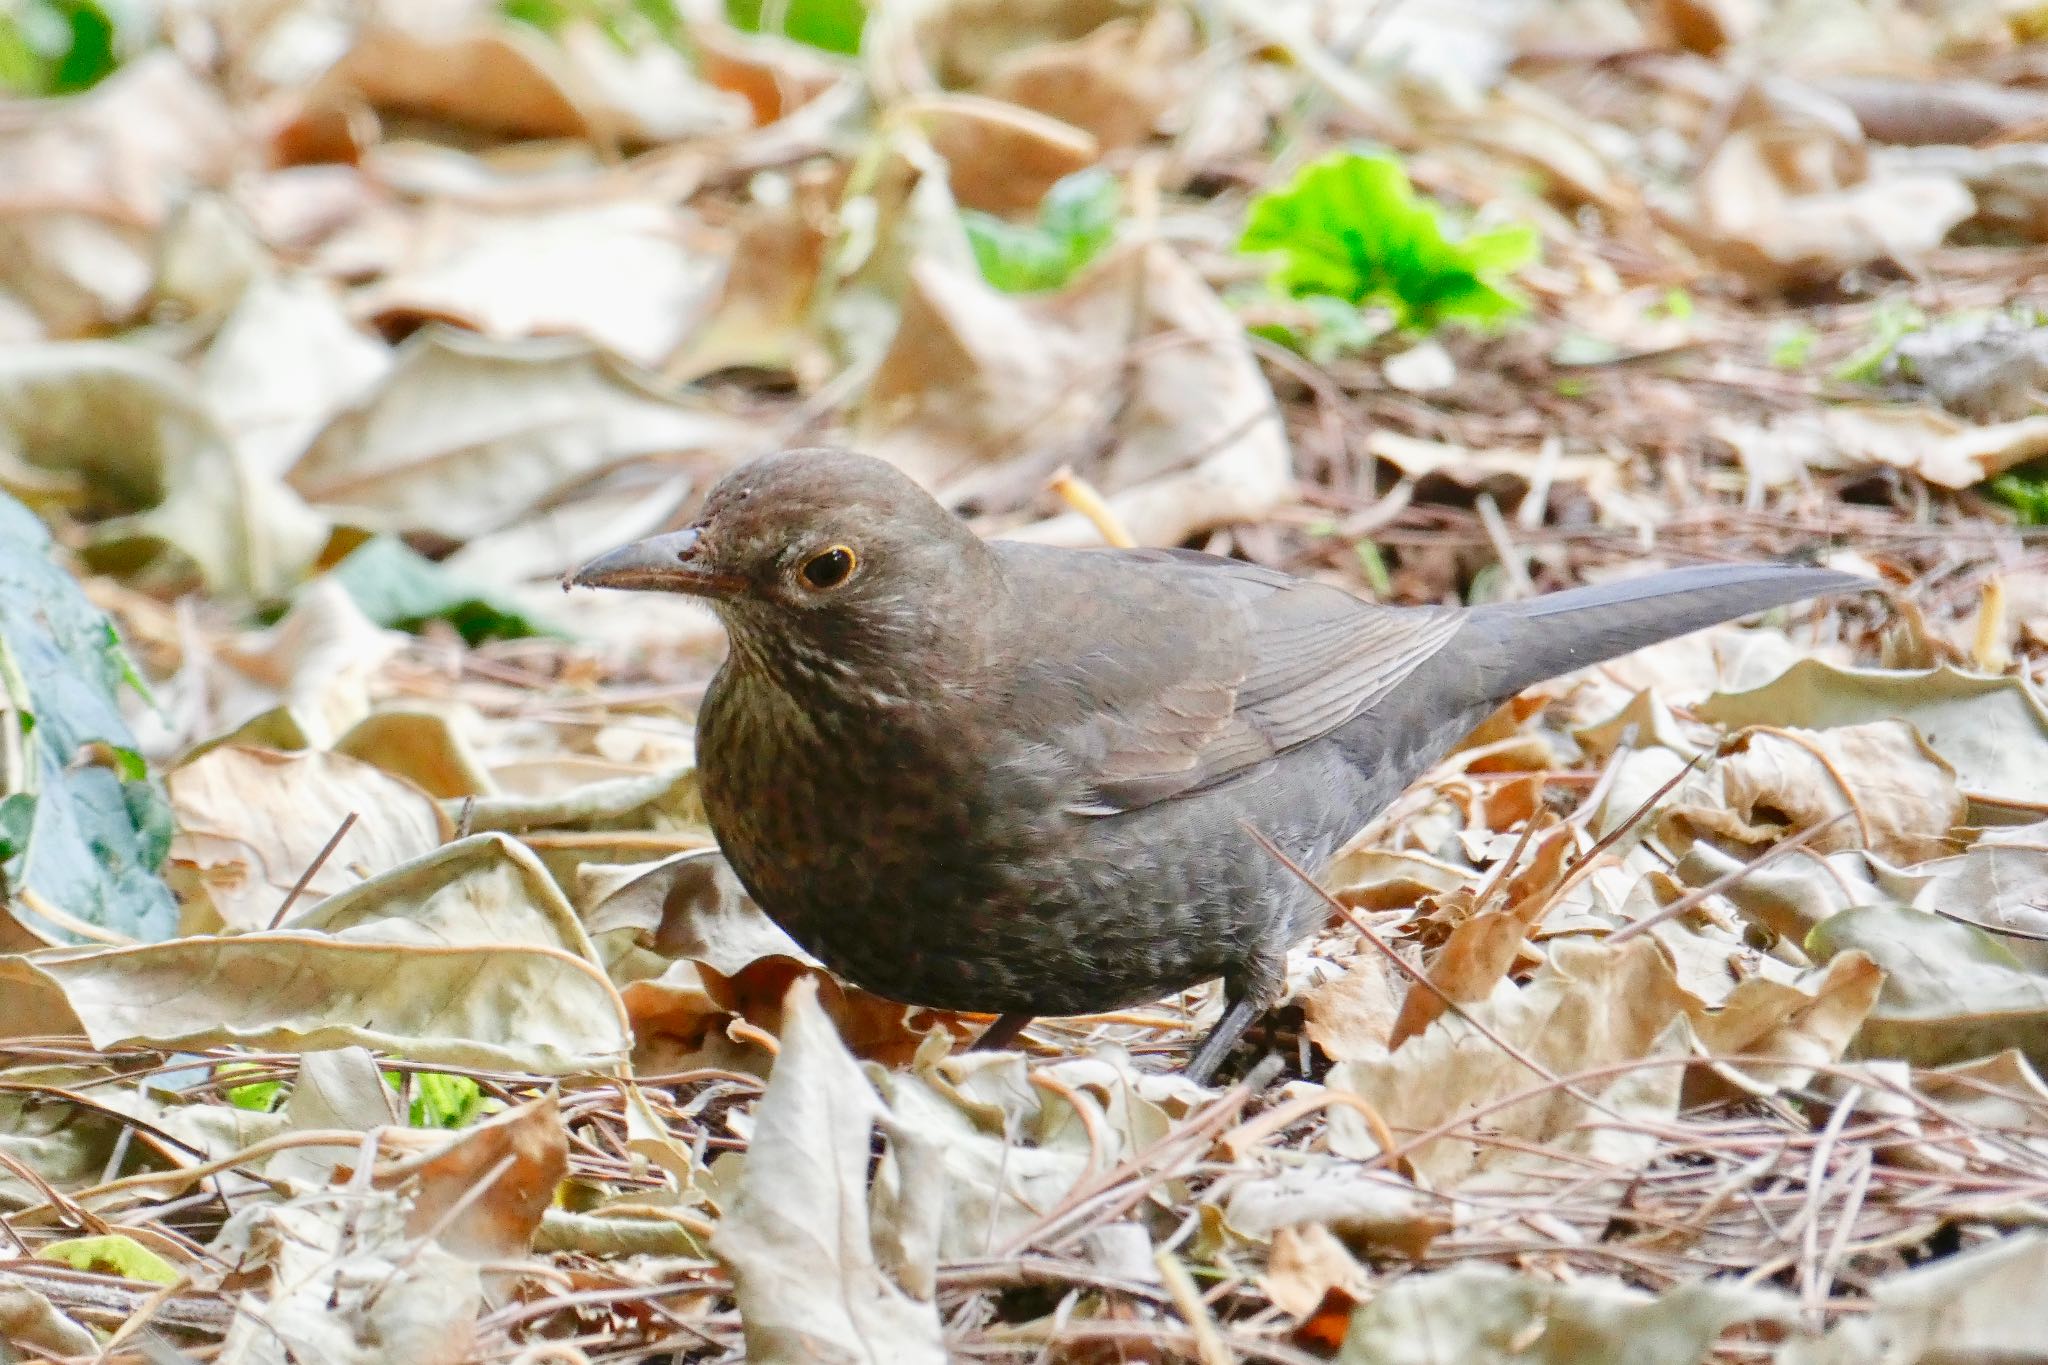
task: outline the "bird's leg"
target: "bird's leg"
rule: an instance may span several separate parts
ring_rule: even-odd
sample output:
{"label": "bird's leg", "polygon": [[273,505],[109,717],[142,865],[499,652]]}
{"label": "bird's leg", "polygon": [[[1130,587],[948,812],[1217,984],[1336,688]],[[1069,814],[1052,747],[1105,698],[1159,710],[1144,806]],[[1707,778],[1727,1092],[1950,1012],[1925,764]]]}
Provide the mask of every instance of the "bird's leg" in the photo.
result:
{"label": "bird's leg", "polygon": [[1009,1012],[1002,1014],[986,1028],[971,1046],[970,1051],[992,1051],[1007,1049],[1036,1016],[1026,1013]]}
{"label": "bird's leg", "polygon": [[1269,944],[1252,948],[1223,979],[1225,1011],[1197,1047],[1183,1071],[1187,1078],[1201,1085],[1209,1085],[1216,1071],[1255,1020],[1284,995],[1286,980],[1286,939],[1282,937]]}
{"label": "bird's leg", "polygon": [[1184,1068],[1185,1077],[1199,1085],[1208,1085],[1218,1067],[1265,1008],[1265,1003],[1257,997],[1233,993],[1228,997],[1224,1014],[1205,1036]]}

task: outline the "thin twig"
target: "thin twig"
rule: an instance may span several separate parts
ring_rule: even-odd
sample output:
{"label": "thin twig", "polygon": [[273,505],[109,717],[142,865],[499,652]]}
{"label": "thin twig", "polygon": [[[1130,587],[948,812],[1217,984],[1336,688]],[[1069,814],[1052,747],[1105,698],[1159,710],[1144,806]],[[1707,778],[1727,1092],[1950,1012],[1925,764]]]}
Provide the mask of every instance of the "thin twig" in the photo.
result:
{"label": "thin twig", "polygon": [[266,926],[266,930],[275,930],[358,819],[357,813],[351,810],[300,876]]}

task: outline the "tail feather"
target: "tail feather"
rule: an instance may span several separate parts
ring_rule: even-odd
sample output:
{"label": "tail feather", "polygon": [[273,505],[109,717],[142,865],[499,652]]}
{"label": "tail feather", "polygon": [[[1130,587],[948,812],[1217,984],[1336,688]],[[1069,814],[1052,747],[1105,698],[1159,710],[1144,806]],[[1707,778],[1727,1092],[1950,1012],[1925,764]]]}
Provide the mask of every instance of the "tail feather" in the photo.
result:
{"label": "tail feather", "polygon": [[1762,610],[1821,595],[1874,587],[1872,579],[1829,570],[1778,564],[1733,564],[1691,567],[1560,592],[1525,601],[1492,604],[1475,609],[1465,629],[1498,649],[1499,677],[1493,695],[1502,699],[1538,682],[1628,653],[1650,644]]}

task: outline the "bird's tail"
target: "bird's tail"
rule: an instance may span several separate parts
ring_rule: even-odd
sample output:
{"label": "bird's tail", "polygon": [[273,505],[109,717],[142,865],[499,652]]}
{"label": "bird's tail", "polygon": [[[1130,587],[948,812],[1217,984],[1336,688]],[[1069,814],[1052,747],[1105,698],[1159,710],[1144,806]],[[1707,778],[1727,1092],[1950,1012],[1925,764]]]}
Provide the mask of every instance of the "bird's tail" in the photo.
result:
{"label": "bird's tail", "polygon": [[1502,699],[1536,683],[1695,630],[1780,605],[1826,594],[1875,587],[1871,579],[1835,571],[1779,564],[1733,564],[1690,567],[1560,592],[1529,600],[1492,604],[1475,609],[1461,633],[1472,632],[1494,661],[1498,676],[1488,678],[1494,700]]}

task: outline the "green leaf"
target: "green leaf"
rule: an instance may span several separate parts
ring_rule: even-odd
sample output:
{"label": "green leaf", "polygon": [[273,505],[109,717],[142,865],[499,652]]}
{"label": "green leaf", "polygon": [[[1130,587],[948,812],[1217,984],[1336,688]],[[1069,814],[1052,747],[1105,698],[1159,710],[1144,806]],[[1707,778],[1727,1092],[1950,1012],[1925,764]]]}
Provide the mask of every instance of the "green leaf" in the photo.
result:
{"label": "green leaf", "polygon": [[[409,1120],[412,1127],[452,1130],[465,1126],[480,1113],[485,1101],[479,1084],[469,1077],[445,1073],[421,1072],[413,1076]],[[385,1071],[385,1081],[398,1093],[405,1094],[405,1079],[401,1072]]]}
{"label": "green leaf", "polygon": [[859,0],[726,0],[726,15],[735,28],[751,33],[773,32],[820,49],[849,56],[859,53],[869,8]]}
{"label": "green leaf", "polygon": [[684,45],[683,25],[674,0],[498,0],[500,16],[556,37],[578,20],[593,26],[622,52],[633,52],[650,40],[680,47]]}
{"label": "green leaf", "polygon": [[1998,475],[1985,486],[1990,495],[2014,509],[2021,524],[2031,526],[2048,525],[2048,476],[2022,469]]}
{"label": "green leaf", "polygon": [[966,211],[961,216],[983,277],[1005,292],[1033,292],[1060,288],[1101,251],[1113,237],[1122,197],[1116,180],[1107,170],[1096,166],[1062,178],[1046,192],[1035,224],[1015,224],[997,216],[977,211]]}
{"label": "green leaf", "polygon": [[89,89],[119,67],[119,31],[107,8],[95,0],[20,0],[0,14],[0,88],[28,96],[62,95]]}
{"label": "green leaf", "polygon": [[472,645],[488,639],[511,639],[558,634],[530,618],[516,605],[501,601],[485,590],[466,583],[393,537],[376,537],[362,544],[331,570],[331,574],[347,590],[366,615],[377,624],[413,632],[430,620],[446,620]]}
{"label": "green leaf", "polygon": [[[222,1092],[228,1103],[238,1108],[265,1113],[274,1110],[284,1089],[282,1080],[266,1079],[227,1088]],[[253,1062],[224,1062],[215,1067],[216,1079],[261,1069]]]}
{"label": "green leaf", "polygon": [[165,938],[176,929],[176,905],[157,872],[168,850],[172,824],[167,802],[147,777],[115,698],[135,673],[107,619],[88,602],[73,579],[48,559],[49,537],[39,521],[19,503],[0,494],[0,682],[20,726],[22,763],[5,777],[7,789],[0,801],[0,866],[11,890],[26,889],[67,915],[144,941]]}
{"label": "green leaf", "polygon": [[1770,363],[1777,368],[1791,370],[1803,369],[1820,337],[1816,331],[1802,323],[1786,323],[1774,328],[1771,337]]}
{"label": "green leaf", "polygon": [[1901,339],[1910,333],[1924,329],[1929,321],[1923,312],[1911,304],[1895,299],[1887,299],[1878,304],[1870,323],[1873,338],[1833,369],[1831,377],[1841,382],[1872,383],[1882,377]]}
{"label": "green leaf", "polygon": [[184,1277],[176,1267],[159,1255],[127,1235],[110,1234],[79,1237],[50,1243],[37,1250],[37,1258],[70,1266],[78,1270],[165,1285],[179,1283]]}
{"label": "green leaf", "polygon": [[1500,280],[1535,259],[1538,239],[1532,226],[1519,224],[1462,237],[1449,235],[1442,208],[1417,198],[1400,164],[1390,157],[1340,152],[1308,165],[1287,186],[1261,194],[1251,204],[1238,249],[1251,253],[1270,253],[1279,258],[1270,281],[1278,290],[1297,297],[1330,296],[1357,307],[1376,303],[1389,309],[1403,328],[1426,330],[1452,320],[1486,326],[1520,314],[1527,305]]}

